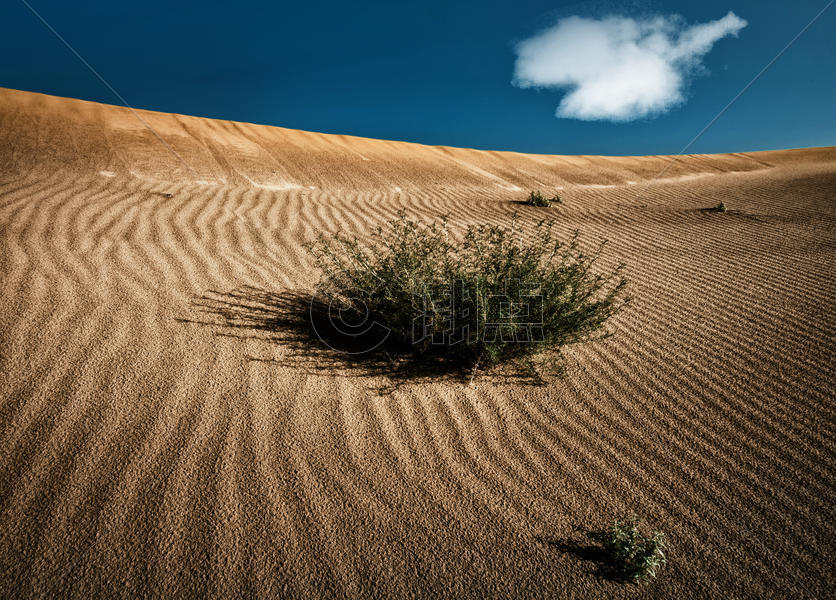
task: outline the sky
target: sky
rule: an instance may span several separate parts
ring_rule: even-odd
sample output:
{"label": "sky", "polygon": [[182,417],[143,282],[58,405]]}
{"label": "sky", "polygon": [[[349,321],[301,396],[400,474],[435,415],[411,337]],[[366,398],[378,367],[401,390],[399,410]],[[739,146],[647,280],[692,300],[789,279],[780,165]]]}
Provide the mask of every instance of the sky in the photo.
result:
{"label": "sky", "polygon": [[[828,4],[829,0],[762,1],[746,0],[587,2],[504,1],[338,2],[223,1],[181,2],[146,0],[141,3],[26,0],[132,107],[326,132],[430,144],[554,154],[677,154]],[[836,144],[836,8],[834,4],[687,149],[689,153],[731,152]],[[0,86],[115,104],[121,103],[19,0],[7,0],[0,11]]]}

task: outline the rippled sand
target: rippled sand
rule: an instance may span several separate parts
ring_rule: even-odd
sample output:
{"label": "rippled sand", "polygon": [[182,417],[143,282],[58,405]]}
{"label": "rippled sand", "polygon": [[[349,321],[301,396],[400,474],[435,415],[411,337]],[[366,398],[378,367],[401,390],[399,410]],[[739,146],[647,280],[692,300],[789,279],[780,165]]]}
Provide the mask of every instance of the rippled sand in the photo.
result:
{"label": "rippled sand", "polygon": [[[834,590],[834,302],[836,295],[836,148],[682,157],[544,156],[424,146],[139,111],[166,146],[128,109],[0,89],[0,593],[5,597],[360,597],[381,596],[494,597],[825,598]],[[259,316],[276,293],[309,289],[318,277],[301,245],[321,231],[368,235],[401,211],[427,220],[447,215],[457,230],[471,223],[505,223],[517,211],[525,224],[552,214],[565,236],[577,228],[589,246],[608,238],[603,265],[625,261],[634,303],[611,323],[612,337],[568,352],[568,377],[537,387],[489,374],[472,385],[448,379],[422,378],[393,385],[377,374],[324,361],[321,350],[290,345]],[[643,591],[598,577],[589,552],[567,550],[567,543],[590,544],[585,534],[632,510],[669,535],[671,561]],[[560,189],[565,203],[546,212],[516,203],[532,189]],[[226,326],[218,306],[252,317]],[[732,210],[724,215],[700,210],[722,201]]]}

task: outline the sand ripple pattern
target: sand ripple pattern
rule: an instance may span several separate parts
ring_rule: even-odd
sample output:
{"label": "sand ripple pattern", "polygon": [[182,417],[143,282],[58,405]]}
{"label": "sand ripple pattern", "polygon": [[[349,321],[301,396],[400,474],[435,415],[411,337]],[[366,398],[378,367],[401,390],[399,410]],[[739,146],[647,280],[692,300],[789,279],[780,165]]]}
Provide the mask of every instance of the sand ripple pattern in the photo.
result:
{"label": "sand ripple pattern", "polygon": [[[636,591],[594,576],[595,564],[560,549],[559,542],[604,525],[611,516],[637,510],[669,534],[672,562],[647,593],[659,598],[825,598],[833,589],[836,295],[836,149],[680,157],[661,182],[653,179],[665,158],[540,156],[421,146],[147,112],[147,117],[191,166],[179,165],[121,108],[0,89],[0,595],[7,597],[243,597],[634,597]],[[626,263],[634,304],[612,323],[613,338],[568,352],[568,377],[538,388],[488,376],[472,387],[455,381],[413,380],[382,394],[384,380],[361,369],[347,373],[292,352],[269,330],[209,323],[194,305],[205,294],[234,299],[234,290],[280,291],[310,287],[317,277],[301,245],[321,231],[369,235],[403,211],[429,220],[446,214],[456,229],[471,223],[506,222],[517,211],[525,227],[545,214],[514,202],[536,187],[563,189],[564,203],[550,211],[566,235],[577,228],[590,246],[608,238],[604,264]],[[734,210],[723,215],[700,210],[721,201]]]}

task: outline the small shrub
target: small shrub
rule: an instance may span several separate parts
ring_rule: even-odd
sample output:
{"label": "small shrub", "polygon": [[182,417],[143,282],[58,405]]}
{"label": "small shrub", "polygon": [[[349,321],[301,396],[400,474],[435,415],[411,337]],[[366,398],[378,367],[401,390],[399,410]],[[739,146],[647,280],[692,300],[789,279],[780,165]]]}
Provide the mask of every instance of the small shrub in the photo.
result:
{"label": "small shrub", "polygon": [[723,213],[727,212],[727,208],[724,203],[725,202],[721,202],[714,206],[712,210],[715,212],[721,212]]}
{"label": "small shrub", "polygon": [[604,548],[608,555],[614,569],[619,577],[636,582],[655,577],[657,568],[666,562],[664,534],[655,531],[652,536],[646,536],[640,531],[638,518],[634,515],[624,522],[616,520],[606,534],[604,541]]}
{"label": "small shrub", "polygon": [[527,231],[528,242],[520,237],[515,218],[510,228],[490,225],[470,226],[460,241],[454,241],[446,223],[425,225],[409,220],[402,213],[388,231],[378,227],[374,244],[363,246],[358,239],[339,234],[320,238],[307,246],[323,275],[318,289],[326,305],[336,307],[337,321],[351,324],[351,331],[363,331],[363,324],[376,323],[387,333],[378,345],[366,344],[390,356],[429,360],[455,368],[475,369],[512,361],[527,373],[539,375],[532,358],[550,349],[555,372],[561,368],[555,359],[564,345],[589,339],[623,304],[624,279],[620,275],[621,266],[608,274],[594,274],[592,269],[601,249],[589,255],[579,249],[576,235],[566,244],[555,239],[553,224],[543,221]]}
{"label": "small shrub", "polygon": [[538,207],[549,207],[553,203],[561,203],[560,197],[556,194],[551,198],[545,197],[539,190],[530,192],[525,204]]}

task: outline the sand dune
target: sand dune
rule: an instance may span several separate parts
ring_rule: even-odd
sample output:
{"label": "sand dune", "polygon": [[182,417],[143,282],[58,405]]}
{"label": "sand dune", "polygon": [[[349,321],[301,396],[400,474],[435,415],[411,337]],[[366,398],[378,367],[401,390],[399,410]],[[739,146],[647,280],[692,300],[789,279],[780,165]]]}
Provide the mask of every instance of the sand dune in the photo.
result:
{"label": "sand dune", "polygon": [[[680,157],[544,156],[425,146],[140,111],[165,144],[126,108],[0,89],[0,592],[5,597],[492,597],[825,598],[834,590],[834,304],[836,294],[836,148]],[[418,379],[390,389],[381,376],[337,366],[282,342],[268,327],[228,327],[205,310],[207,298],[247,313],[268,294],[310,288],[318,277],[301,245],[321,231],[370,235],[402,209],[424,219],[449,215],[453,225],[507,221],[516,210],[528,222],[544,213],[513,202],[536,188],[562,188],[564,204],[551,210],[564,234],[578,228],[589,245],[608,239],[605,263],[626,262],[634,304],[612,322],[613,338],[570,351],[567,377],[537,388],[486,375],[473,387],[455,381]],[[562,546],[632,510],[669,534],[671,560],[658,579],[641,591],[597,577],[589,555]],[[700,211],[721,201],[733,210],[725,215]]]}

